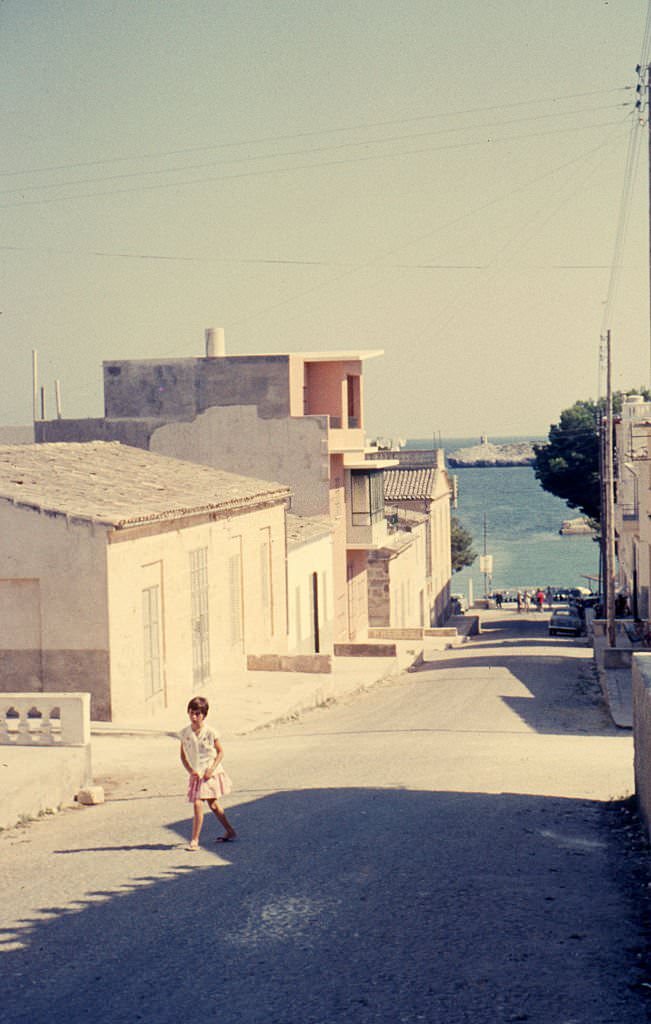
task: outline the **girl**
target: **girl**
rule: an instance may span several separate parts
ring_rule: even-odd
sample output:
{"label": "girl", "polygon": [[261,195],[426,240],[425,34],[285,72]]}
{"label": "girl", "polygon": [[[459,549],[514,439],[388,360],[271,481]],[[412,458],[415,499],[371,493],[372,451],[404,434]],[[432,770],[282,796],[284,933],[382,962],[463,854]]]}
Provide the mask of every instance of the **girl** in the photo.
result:
{"label": "girl", "polygon": [[228,842],[236,839],[236,833],[217,799],[231,792],[231,782],[222,765],[223,750],[217,734],[203,723],[209,710],[208,701],[202,697],[194,697],[187,706],[190,723],[180,734],[181,745],[180,752],[181,760],[189,775],[188,800],[193,803],[194,811],[192,838],[186,849],[190,851],[197,851],[204,816],[203,801],[205,800],[225,830],[225,834],[217,838],[217,842]]}

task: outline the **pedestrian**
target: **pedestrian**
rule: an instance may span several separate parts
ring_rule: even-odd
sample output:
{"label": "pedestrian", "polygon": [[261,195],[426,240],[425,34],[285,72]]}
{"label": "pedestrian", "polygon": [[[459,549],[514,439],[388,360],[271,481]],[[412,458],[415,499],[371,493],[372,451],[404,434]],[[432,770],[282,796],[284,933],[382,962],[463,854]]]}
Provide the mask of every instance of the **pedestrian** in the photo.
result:
{"label": "pedestrian", "polygon": [[547,586],[546,590],[546,594],[547,606],[550,611],[553,606],[553,592],[550,586]]}
{"label": "pedestrian", "polygon": [[526,589],[523,594],[523,602],[524,612],[529,611],[530,607],[530,595]]}
{"label": "pedestrian", "polygon": [[223,750],[217,732],[204,723],[210,707],[206,698],[198,696],[191,699],[186,708],[191,722],[180,733],[180,759],[189,775],[188,800],[193,804],[194,816],[191,842],[185,848],[190,852],[198,849],[204,814],[203,801],[207,802],[208,806],[218,819],[225,831],[223,835],[217,838],[217,842],[229,842],[235,840],[236,833],[219,802],[221,797],[231,792],[232,784],[223,766]]}
{"label": "pedestrian", "polygon": [[523,598],[522,594],[518,589],[516,598],[517,608],[517,612],[520,613],[522,612],[523,604]]}
{"label": "pedestrian", "polygon": [[545,596],[543,590],[539,588],[535,595],[535,599],[538,611],[542,613],[544,601]]}
{"label": "pedestrian", "polygon": [[503,596],[501,592],[496,592],[495,597],[495,603],[497,608],[500,609],[502,608],[503,600]]}

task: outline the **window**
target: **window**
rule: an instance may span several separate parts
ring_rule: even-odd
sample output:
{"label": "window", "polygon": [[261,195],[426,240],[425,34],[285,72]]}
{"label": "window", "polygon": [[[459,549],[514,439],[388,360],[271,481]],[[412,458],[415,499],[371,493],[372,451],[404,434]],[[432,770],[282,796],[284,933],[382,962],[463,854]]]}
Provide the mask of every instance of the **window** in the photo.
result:
{"label": "window", "polygon": [[347,423],[349,428],[357,428],[361,427],[360,416],[360,407],[361,383],[359,375],[347,375],[346,381],[347,387]]}
{"label": "window", "polygon": [[260,547],[260,563],[261,603],[265,637],[272,636],[274,627],[273,618],[271,564],[271,549],[270,530],[267,528],[262,531],[262,541]]}
{"label": "window", "polygon": [[210,678],[209,622],[208,552],[208,548],[204,547],[190,552],[191,616],[192,638],[193,680],[196,685],[202,683]]}
{"label": "window", "polygon": [[145,698],[148,699],[152,697],[163,689],[162,682],[160,650],[160,590],[159,586],[146,587],[142,592],[143,614],[144,648],[144,670]]}
{"label": "window", "polygon": [[382,520],[384,513],[384,499],[383,474],[381,470],[373,471],[351,470],[351,508],[352,522],[354,526],[366,526]]}
{"label": "window", "polygon": [[241,647],[243,639],[243,612],[242,589],[242,566],[241,551],[229,555],[229,585],[230,607],[230,639],[232,647]]}

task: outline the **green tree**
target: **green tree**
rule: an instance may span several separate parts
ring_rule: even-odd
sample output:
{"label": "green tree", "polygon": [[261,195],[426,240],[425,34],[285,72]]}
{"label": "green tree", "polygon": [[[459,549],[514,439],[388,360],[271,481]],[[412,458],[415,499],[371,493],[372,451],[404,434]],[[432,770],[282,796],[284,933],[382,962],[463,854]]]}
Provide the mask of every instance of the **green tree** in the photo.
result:
{"label": "green tree", "polygon": [[[604,399],[597,402],[590,400],[580,400],[561,413],[559,422],[550,426],[548,443],[534,446],[534,472],[543,489],[563,499],[571,508],[575,508],[598,523],[601,509],[599,441],[599,425],[605,411]],[[623,398],[628,394],[639,393],[648,401],[650,393],[645,388],[626,392],[616,392],[613,396],[613,410],[616,415],[621,411]]]}
{"label": "green tree", "polygon": [[451,556],[452,572],[458,572],[463,568],[470,565],[475,561],[477,554],[472,547],[472,537],[468,530],[464,527],[456,517],[451,517]]}

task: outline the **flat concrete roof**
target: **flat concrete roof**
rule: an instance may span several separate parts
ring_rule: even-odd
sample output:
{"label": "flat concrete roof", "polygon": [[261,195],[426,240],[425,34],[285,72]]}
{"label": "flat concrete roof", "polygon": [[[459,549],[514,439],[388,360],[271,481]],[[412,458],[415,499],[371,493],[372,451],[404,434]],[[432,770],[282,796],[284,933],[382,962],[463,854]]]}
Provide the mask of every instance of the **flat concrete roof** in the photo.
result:
{"label": "flat concrete roof", "polygon": [[286,518],[287,532],[287,544],[288,550],[292,550],[332,534],[333,528],[331,521],[328,516],[302,516],[292,513],[288,513]]}
{"label": "flat concrete roof", "polygon": [[201,355],[191,356],[132,359],[109,359],[103,361],[103,366],[150,363],[159,364],[179,363],[206,360],[214,363],[220,359],[240,359],[244,360],[278,358],[284,358],[297,359],[310,362],[362,361],[384,355],[384,350],[380,349],[372,350],[342,350],[299,352],[232,353],[226,352],[221,356],[209,356]]}
{"label": "flat concrete roof", "polygon": [[286,501],[292,492],[283,484],[255,479],[112,442],[90,442],[86,443],[55,443],[0,446],[0,499],[16,505],[111,526],[117,529],[216,511],[226,511]]}
{"label": "flat concrete roof", "polygon": [[380,349],[373,350],[349,350],[317,352],[294,352],[288,353],[290,357],[312,362],[343,361],[362,361],[367,359],[374,358],[384,355],[384,350]]}

